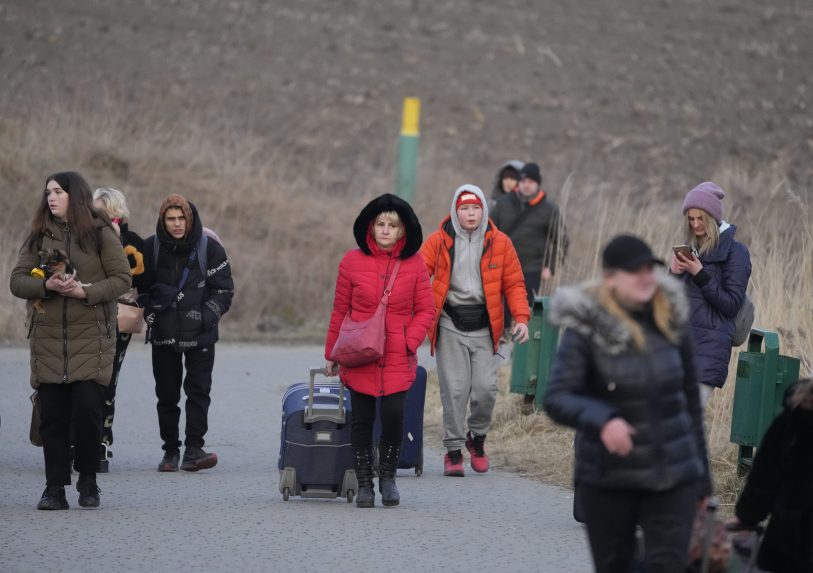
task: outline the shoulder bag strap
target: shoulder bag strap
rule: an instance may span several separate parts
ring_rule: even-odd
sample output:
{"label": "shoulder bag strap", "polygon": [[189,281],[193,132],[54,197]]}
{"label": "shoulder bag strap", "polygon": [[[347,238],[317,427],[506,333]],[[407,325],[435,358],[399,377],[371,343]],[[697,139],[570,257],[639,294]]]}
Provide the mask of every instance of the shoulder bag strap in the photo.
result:
{"label": "shoulder bag strap", "polygon": [[178,290],[182,291],[187,281],[190,270],[195,264],[198,254],[197,247],[195,247],[190,255],[186,265],[183,271],[182,276],[178,285]]}
{"label": "shoulder bag strap", "polygon": [[158,259],[160,251],[160,242],[158,237],[156,233],[153,242],[153,271],[157,270],[158,264]]}
{"label": "shoulder bag strap", "polygon": [[200,270],[204,280],[207,278],[208,254],[208,237],[205,232],[203,232],[198,242],[197,249],[199,256],[198,258]]}
{"label": "shoulder bag strap", "polygon": [[401,263],[400,259],[398,259],[392,273],[390,279],[384,292],[381,301],[382,304],[387,305],[389,297],[391,293]]}

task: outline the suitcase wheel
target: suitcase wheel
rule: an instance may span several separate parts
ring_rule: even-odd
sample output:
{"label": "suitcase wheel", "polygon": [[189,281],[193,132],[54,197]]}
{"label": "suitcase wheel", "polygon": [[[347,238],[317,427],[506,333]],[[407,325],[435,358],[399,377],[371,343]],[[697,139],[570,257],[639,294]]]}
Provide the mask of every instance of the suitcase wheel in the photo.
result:
{"label": "suitcase wheel", "polygon": [[423,452],[422,447],[416,459],[415,472],[416,477],[420,477],[423,472]]}
{"label": "suitcase wheel", "polygon": [[290,493],[290,488],[286,487],[285,486],[282,493],[284,502],[285,501],[289,501]]}
{"label": "suitcase wheel", "polygon": [[354,498],[355,493],[353,489],[347,491],[346,498],[348,503],[352,503]]}

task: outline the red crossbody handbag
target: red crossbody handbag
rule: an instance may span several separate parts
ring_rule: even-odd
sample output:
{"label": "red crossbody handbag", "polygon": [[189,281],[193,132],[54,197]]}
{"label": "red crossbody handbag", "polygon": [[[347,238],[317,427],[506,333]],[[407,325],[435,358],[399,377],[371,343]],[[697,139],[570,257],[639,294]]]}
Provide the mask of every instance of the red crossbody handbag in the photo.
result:
{"label": "red crossbody handbag", "polygon": [[401,260],[398,260],[374,315],[369,319],[362,321],[353,321],[349,310],[340,328],[339,335],[330,354],[330,360],[344,367],[358,367],[375,361],[384,356],[386,332],[385,319],[389,299],[400,265]]}

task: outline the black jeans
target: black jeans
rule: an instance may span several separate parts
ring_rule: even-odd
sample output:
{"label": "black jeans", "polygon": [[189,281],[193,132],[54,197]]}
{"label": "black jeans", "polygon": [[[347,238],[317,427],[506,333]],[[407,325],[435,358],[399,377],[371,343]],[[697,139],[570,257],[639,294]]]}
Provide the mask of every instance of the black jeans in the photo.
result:
{"label": "black jeans", "polygon": [[41,408],[40,433],[42,437],[46,476],[46,484],[51,485],[69,485],[71,481],[70,452],[72,426],[75,451],[74,465],[79,472],[95,474],[98,466],[98,458],[101,435],[102,405],[104,393],[104,387],[92,381],[79,381],[66,384],[41,384],[38,389]]}
{"label": "black jeans", "polygon": [[[358,448],[372,445],[373,437],[373,430],[376,417],[376,397],[357,392],[351,389],[352,420],[351,425],[351,444],[353,448]],[[405,391],[380,397],[381,441],[401,446],[403,430],[404,409],[407,391]]]}
{"label": "black jeans", "polygon": [[[180,447],[179,432],[180,410],[179,406],[182,386],[187,398],[185,405],[186,422],[184,443],[186,447],[203,447],[205,435],[208,429],[208,410],[211,402],[210,395],[215,354],[214,344],[180,352],[167,347],[152,346],[152,361],[156,395],[160,434],[164,451],[178,451]],[[182,374],[185,365],[186,377]]]}
{"label": "black jeans", "polygon": [[688,546],[698,498],[698,485],[694,481],[662,492],[626,490],[607,490],[585,484],[577,484],[578,488],[596,573],[628,573],[632,570],[636,526],[640,525],[643,530],[645,551],[644,560],[648,571],[662,573],[685,573],[688,562]]}
{"label": "black jeans", "polygon": [[102,412],[103,421],[102,430],[102,440],[109,445],[113,445],[113,437],[112,428],[115,411],[115,400],[118,380],[124,358],[132,336],[130,333],[117,333],[116,349],[113,367],[113,372],[109,386],[105,390]]}

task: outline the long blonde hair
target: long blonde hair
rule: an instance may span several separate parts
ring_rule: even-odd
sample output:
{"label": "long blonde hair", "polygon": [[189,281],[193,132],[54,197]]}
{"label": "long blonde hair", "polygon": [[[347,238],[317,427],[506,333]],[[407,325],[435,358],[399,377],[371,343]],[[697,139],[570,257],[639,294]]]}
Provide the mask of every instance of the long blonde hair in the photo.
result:
{"label": "long blonde hair", "polygon": [[701,209],[697,209],[701,214],[702,221],[706,232],[705,236],[698,238],[695,234],[688,220],[688,210],[685,216],[684,225],[684,235],[686,244],[692,247],[693,250],[702,256],[714,250],[719,246],[720,236],[719,223],[708,213]]}
{"label": "long blonde hair", "polygon": [[[597,298],[598,302],[606,311],[626,325],[630,333],[635,350],[642,353],[646,351],[646,341],[642,327],[618,301],[609,287],[603,283],[598,285]],[[672,305],[660,286],[652,299],[653,318],[657,329],[673,344],[679,344],[679,336],[672,324]]]}

